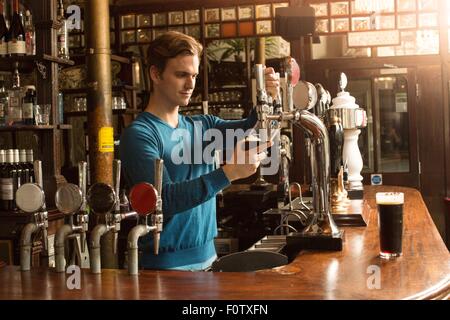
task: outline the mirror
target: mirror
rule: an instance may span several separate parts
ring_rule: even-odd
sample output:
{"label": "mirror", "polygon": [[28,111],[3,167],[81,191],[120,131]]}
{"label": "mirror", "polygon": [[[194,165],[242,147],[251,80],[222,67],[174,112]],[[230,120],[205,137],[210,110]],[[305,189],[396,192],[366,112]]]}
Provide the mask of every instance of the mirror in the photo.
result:
{"label": "mirror", "polygon": [[67,183],[60,186],[57,191],[55,195],[55,204],[59,211],[65,214],[73,214],[77,212],[81,208],[83,201],[81,189],[77,185],[69,183]]}

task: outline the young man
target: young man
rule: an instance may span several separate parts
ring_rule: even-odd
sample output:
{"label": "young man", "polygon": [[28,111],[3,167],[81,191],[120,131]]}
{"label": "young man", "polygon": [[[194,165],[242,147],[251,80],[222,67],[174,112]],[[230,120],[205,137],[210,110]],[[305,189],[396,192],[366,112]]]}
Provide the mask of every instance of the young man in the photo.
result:
{"label": "young man", "polygon": [[[256,124],[256,115],[253,111],[248,119],[228,121],[209,115],[186,117],[179,114],[179,107],[187,105],[195,87],[202,47],[195,39],[178,32],[167,32],[154,40],[149,46],[148,57],[150,64],[149,74],[152,82],[152,90],[149,102],[146,108],[124,132],[121,138],[120,153],[126,179],[130,187],[140,182],[154,183],[154,159],[164,159],[162,194],[164,223],[160,241],[159,255],[153,255],[153,240],[151,235],[141,238],[139,243],[143,254],[141,262],[144,268],[157,269],[204,270],[217,258],[213,240],[217,236],[215,195],[234,180],[247,177],[255,173],[265,153],[249,155],[252,159],[246,163],[228,163],[216,170],[214,164],[206,161],[185,161],[181,163],[173,159],[181,155],[185,159],[192,159],[195,155],[182,154],[190,151],[194,153],[199,142],[202,149],[205,143],[198,141],[198,129],[203,133],[209,129],[217,129],[224,134],[226,129],[250,129]],[[266,85],[269,91],[275,91],[279,83],[272,68],[267,68],[266,73]],[[269,147],[271,143],[266,143],[259,151]],[[179,150],[180,143],[188,148]]]}

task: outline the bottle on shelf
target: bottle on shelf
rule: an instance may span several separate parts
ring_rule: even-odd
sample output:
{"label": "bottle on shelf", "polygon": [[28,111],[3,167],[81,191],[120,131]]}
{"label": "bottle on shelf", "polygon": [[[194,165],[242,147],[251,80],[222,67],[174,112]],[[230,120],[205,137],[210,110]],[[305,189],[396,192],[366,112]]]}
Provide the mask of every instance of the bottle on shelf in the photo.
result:
{"label": "bottle on shelf", "polygon": [[4,84],[5,83],[3,79],[1,79],[0,82],[0,127],[2,127],[6,126],[7,122],[7,112],[9,104],[9,98],[8,93],[5,89]]}
{"label": "bottle on shelf", "polygon": [[[6,162],[6,157],[5,150],[0,150],[0,174],[1,176],[1,171],[2,171],[4,166]],[[1,189],[0,191],[1,193]]]}
{"label": "bottle on shelf", "polygon": [[19,0],[13,0],[13,15],[11,20],[11,24],[9,30],[7,34],[7,42],[8,54],[12,56],[19,55],[25,55],[26,53],[25,37],[25,33],[20,13],[19,12]]}
{"label": "bottle on shelf", "polygon": [[27,163],[26,156],[26,150],[24,149],[20,149],[19,152],[19,162],[18,164],[21,168],[21,172],[20,181],[21,185],[30,182],[30,172],[29,167]]}
{"label": "bottle on shelf", "polygon": [[0,0],[0,56],[4,56],[7,55],[8,51],[7,42],[7,38],[8,30],[3,12],[4,12],[4,5],[3,0]]}
{"label": "bottle on shelf", "polygon": [[18,63],[16,62],[14,71],[12,79],[12,87],[9,91],[9,103],[7,115],[7,121],[8,125],[18,124],[22,124],[22,101],[20,83],[20,78],[18,70]]}
{"label": "bottle on shelf", "polygon": [[26,93],[22,101],[22,117],[23,121],[22,121],[24,125],[33,125],[34,123],[34,111],[33,113],[35,102],[35,87],[33,86],[27,86],[26,89]]}
{"label": "bottle on shelf", "polygon": [[2,169],[0,176],[0,196],[1,208],[4,210],[15,210],[14,191],[14,185],[17,185],[17,168],[14,162],[14,149],[8,149],[5,153],[6,155],[5,164]]}
{"label": "bottle on shelf", "polygon": [[13,209],[16,210],[18,209],[16,205],[16,193],[17,189],[19,189],[22,184],[22,167],[20,164],[20,162],[19,149],[14,149],[14,164],[16,167],[16,177],[13,181],[13,196],[14,202]]}
{"label": "bottle on shelf", "polygon": [[25,15],[25,24],[24,22],[25,30],[26,54],[27,55],[36,55],[36,48],[35,29],[32,17],[30,10],[26,10]]}
{"label": "bottle on shelf", "polygon": [[29,181],[30,183],[34,183],[35,182],[34,169],[34,163],[33,150],[31,149],[26,149],[26,160],[27,166],[29,170]]}
{"label": "bottle on shelf", "polygon": [[62,0],[58,0],[58,16],[57,18],[60,25],[60,27],[57,32],[57,39],[58,57],[61,58],[65,59],[69,59],[68,38],[68,34],[67,21],[65,17],[65,12]]}

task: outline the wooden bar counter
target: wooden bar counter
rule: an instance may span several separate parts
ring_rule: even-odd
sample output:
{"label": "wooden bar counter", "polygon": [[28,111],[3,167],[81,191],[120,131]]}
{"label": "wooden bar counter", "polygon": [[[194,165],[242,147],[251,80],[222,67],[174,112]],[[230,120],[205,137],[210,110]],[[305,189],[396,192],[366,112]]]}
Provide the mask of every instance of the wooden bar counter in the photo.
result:
{"label": "wooden bar counter", "polygon": [[[376,187],[366,186],[364,191],[365,197],[363,206],[369,219],[367,227],[346,227],[343,250],[339,252],[325,252],[315,251],[301,252],[289,265],[270,270],[241,273],[187,272],[177,271],[141,271],[139,276],[129,276],[126,270],[102,270],[102,274],[93,276],[88,269],[81,272],[81,289],[69,290],[65,284],[70,274],[59,274],[45,268],[35,269],[29,272],[20,272],[18,266],[8,266],[0,267],[0,299],[139,299],[187,299],[191,300],[202,299],[370,299],[448,299],[450,294],[450,255],[440,236],[418,191],[409,188],[384,186]],[[405,193],[403,256],[396,260],[387,261],[378,258],[379,246],[378,230],[374,194],[379,191],[400,191]],[[379,288],[373,288],[374,270],[380,270],[381,280]]]}

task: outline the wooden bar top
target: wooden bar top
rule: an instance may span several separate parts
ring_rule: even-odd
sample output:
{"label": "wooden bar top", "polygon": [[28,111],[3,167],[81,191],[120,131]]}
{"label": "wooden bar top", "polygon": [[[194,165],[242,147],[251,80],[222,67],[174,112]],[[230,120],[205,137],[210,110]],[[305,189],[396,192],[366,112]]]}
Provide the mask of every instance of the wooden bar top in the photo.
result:
{"label": "wooden bar top", "polygon": [[[81,272],[81,289],[68,290],[66,283],[71,274],[58,274],[52,270],[41,268],[21,273],[18,266],[0,267],[0,299],[166,299],[194,300],[199,299],[313,299],[448,299],[450,295],[450,254],[443,242],[418,191],[411,188],[382,186],[377,187],[365,186],[363,207],[368,211],[368,227],[345,227],[345,232],[343,250],[339,252],[307,251],[302,252],[287,266],[257,272],[229,273],[168,271],[141,271],[139,276],[129,276],[126,270],[103,270],[101,275],[92,275],[88,269]],[[403,255],[400,259],[387,261],[379,258],[379,243],[375,201],[374,194],[380,191],[400,191],[405,193],[403,250]],[[374,277],[374,270],[380,272],[381,278],[378,289]]]}

